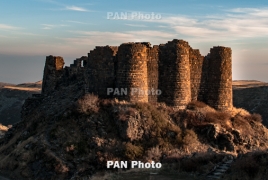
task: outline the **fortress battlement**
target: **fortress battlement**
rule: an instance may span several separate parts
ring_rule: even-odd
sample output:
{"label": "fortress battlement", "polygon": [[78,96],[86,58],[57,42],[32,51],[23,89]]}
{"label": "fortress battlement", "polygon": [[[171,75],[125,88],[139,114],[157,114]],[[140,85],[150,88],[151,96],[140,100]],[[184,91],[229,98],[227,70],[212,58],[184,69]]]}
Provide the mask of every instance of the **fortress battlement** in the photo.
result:
{"label": "fortress battlement", "polygon": [[[228,110],[232,108],[232,53],[231,48],[220,46],[215,46],[210,49],[210,53],[206,56],[201,56],[199,49],[192,49],[187,41],[175,39],[164,44],[156,45],[152,45],[148,42],[134,42],[124,43],[119,46],[97,46],[85,56],[78,58],[68,67],[63,67],[64,63],[63,58],[56,56],[47,56],[44,72],[43,81],[42,94],[47,95],[63,85],[66,86],[72,81],[78,81],[84,85],[85,93],[92,93],[104,98],[115,98],[132,102],[147,102],[152,103],[163,102],[171,106],[179,108],[185,108],[190,101],[199,100],[219,110]],[[152,89],[161,91],[161,94],[143,93],[131,93],[116,95],[107,93],[107,89],[126,89],[128,93],[133,89],[138,89],[143,92],[147,92]]]}

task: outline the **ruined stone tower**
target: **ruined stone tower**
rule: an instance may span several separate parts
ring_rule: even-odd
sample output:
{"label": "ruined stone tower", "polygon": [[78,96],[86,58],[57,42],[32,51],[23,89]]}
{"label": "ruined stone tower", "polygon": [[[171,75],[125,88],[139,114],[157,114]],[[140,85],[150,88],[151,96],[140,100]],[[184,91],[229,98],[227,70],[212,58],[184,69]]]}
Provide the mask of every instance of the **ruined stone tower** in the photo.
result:
{"label": "ruined stone tower", "polygon": [[119,47],[105,46],[97,46],[96,48],[88,53],[88,60],[86,61],[85,70],[85,77],[86,75],[85,82],[89,93],[92,93],[97,94],[101,97],[107,97],[107,88],[114,88],[115,78],[115,56],[117,52],[118,48]]}
{"label": "ruined stone tower", "polygon": [[[218,110],[226,111],[232,109],[232,53],[230,48],[220,46],[211,48],[209,54],[205,57],[200,54],[199,50],[191,48],[186,41],[174,39],[165,44],[151,46],[149,42],[131,43],[126,43],[122,44],[118,47],[114,46],[98,46],[86,56],[77,59],[68,67],[63,68],[64,62],[61,57],[48,56],[45,65],[43,81],[42,94],[47,95],[59,87],[68,88],[69,85],[75,83],[77,89],[85,88],[85,93],[92,93],[104,98],[115,98],[132,102],[145,102],[152,103],[163,102],[171,106],[182,109],[186,107],[189,102],[199,100],[213,107]],[[108,95],[108,89],[117,90],[117,93],[113,92]],[[155,93],[156,90],[162,92],[159,94]]]}
{"label": "ruined stone tower", "polygon": [[[116,82],[116,88],[120,89],[121,94],[118,97],[119,99],[126,100],[132,102],[148,102],[148,73],[147,66],[148,48],[149,44],[135,43],[126,43],[119,46],[117,57],[117,61]],[[127,94],[122,94],[123,89],[127,90]]]}
{"label": "ruined stone tower", "polygon": [[51,56],[51,55],[46,57],[46,61],[44,71],[42,89],[42,94],[48,94],[54,91],[58,81],[59,81],[63,74],[63,70],[64,62],[63,58],[58,56]]}
{"label": "ruined stone tower", "polygon": [[190,47],[189,47],[188,43],[182,40],[174,40],[164,45],[160,45],[160,49],[159,76],[159,89],[161,89],[163,93],[159,96],[159,100],[164,102],[172,106],[180,108],[184,108],[191,100],[191,93],[190,74],[189,51]]}
{"label": "ruined stone tower", "polygon": [[209,77],[207,81],[208,85],[208,91],[207,104],[219,110],[228,110],[232,108],[232,57],[231,59],[232,53],[231,48],[230,48],[219,46],[210,49],[210,55],[208,56],[209,62]]}

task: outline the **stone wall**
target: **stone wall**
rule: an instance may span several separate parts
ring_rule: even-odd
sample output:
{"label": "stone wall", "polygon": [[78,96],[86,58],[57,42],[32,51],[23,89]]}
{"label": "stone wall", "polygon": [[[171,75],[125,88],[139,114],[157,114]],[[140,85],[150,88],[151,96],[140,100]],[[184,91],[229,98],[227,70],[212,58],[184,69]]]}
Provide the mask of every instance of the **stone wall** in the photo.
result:
{"label": "stone wall", "polygon": [[[114,46],[98,46],[93,50],[88,53],[88,57],[84,56],[75,60],[73,64],[63,69],[64,62],[61,57],[47,56],[44,72],[42,94],[48,94],[57,89],[57,86],[63,86],[67,87],[75,82],[78,88],[84,88],[86,93],[92,93],[104,98],[111,98],[115,97],[119,99],[134,102],[147,102],[152,103],[163,102],[171,106],[178,108],[185,108],[190,101],[202,101],[219,110],[228,110],[232,108],[232,68],[231,49],[224,47],[213,47],[208,55],[203,57],[197,49],[192,49],[186,41],[174,39],[165,44],[151,47],[150,43],[145,42],[137,43],[126,43],[122,44],[118,47]],[[156,94],[156,90],[161,90],[161,95]],[[113,89],[108,96],[108,88]]]}
{"label": "stone wall", "polygon": [[117,52],[118,48],[117,47],[105,46],[98,46],[88,54],[88,59],[86,62],[85,69],[85,74],[86,78],[85,79],[88,93],[93,93],[98,95],[101,97],[108,97],[107,92],[107,88],[112,88],[114,87],[115,77],[115,56]]}
{"label": "stone wall", "polygon": [[84,88],[85,85],[83,81],[84,81],[84,68],[82,66],[83,61],[86,61],[87,59],[87,57],[85,56],[80,57],[82,58],[76,58],[78,59],[74,60],[73,64],[70,64],[70,67],[66,66],[64,68],[64,73],[61,79],[60,78],[60,83],[64,85],[65,86],[67,86],[75,82],[79,83],[79,87],[80,86]]}
{"label": "stone wall", "polygon": [[[199,94],[201,94],[200,89],[202,77],[202,73],[203,69],[204,58],[200,53],[198,49],[194,49],[190,48],[189,52],[190,68],[191,93],[191,100],[194,101],[199,100],[200,98]],[[198,97],[199,95],[199,99]]]}

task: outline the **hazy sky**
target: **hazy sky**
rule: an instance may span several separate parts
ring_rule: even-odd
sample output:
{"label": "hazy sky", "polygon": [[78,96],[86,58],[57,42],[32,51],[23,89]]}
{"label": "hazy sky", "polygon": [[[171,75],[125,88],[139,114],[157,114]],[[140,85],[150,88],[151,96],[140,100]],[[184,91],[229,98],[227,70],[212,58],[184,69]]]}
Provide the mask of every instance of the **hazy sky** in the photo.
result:
{"label": "hazy sky", "polygon": [[189,0],[185,1],[177,0],[162,1],[150,0],[115,0],[111,1],[105,0],[97,0],[93,1],[83,0],[0,0],[0,82],[20,83],[37,81],[42,79],[45,56],[50,55],[58,55],[63,57],[68,66],[74,59],[85,55],[96,46],[111,45],[119,45],[124,42],[141,41],[147,41],[157,45],[175,39],[182,39],[188,41],[193,48],[200,49],[202,55],[206,55],[211,47],[220,45],[233,48],[233,79],[254,79],[268,82],[268,0],[258,1],[246,0],[240,1],[226,0],[222,1],[208,0]]}

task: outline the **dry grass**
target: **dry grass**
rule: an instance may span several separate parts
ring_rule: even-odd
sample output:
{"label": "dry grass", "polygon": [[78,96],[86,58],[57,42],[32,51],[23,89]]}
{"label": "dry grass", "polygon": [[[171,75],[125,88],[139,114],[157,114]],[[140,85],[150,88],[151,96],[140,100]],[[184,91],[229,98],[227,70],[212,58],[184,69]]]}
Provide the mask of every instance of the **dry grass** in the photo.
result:
{"label": "dry grass", "polygon": [[147,152],[147,159],[149,160],[156,159],[160,159],[162,155],[161,150],[160,151],[159,146],[155,146],[157,147],[150,148]]}
{"label": "dry grass", "polygon": [[246,120],[245,117],[241,116],[236,116],[232,118],[231,119],[232,123],[234,128],[240,131],[242,135],[248,135],[253,134],[251,124],[250,126],[249,121]]}
{"label": "dry grass", "polygon": [[251,114],[246,110],[242,108],[237,108],[233,107],[231,112],[229,113],[231,113],[231,117],[234,117],[238,115],[243,116],[247,116]]}
{"label": "dry grass", "polygon": [[124,121],[128,120],[131,116],[134,117],[137,111],[136,109],[128,106],[124,107],[126,108],[120,108],[118,114],[118,119],[122,121]]}
{"label": "dry grass", "polygon": [[184,111],[180,111],[176,112],[173,116],[175,123],[181,127],[190,129],[191,128],[196,128],[194,127],[205,125],[210,123],[222,125],[221,126],[228,130],[232,128],[231,116],[228,112],[214,111],[209,111],[211,110],[209,108],[205,107],[206,108],[210,110],[208,111],[207,111],[203,113],[199,111],[190,111],[188,110]]}
{"label": "dry grass", "polygon": [[252,128],[250,124],[252,122],[262,122],[262,118],[261,115],[255,113],[251,114],[247,111],[245,109],[233,107],[232,111],[228,112],[217,111],[214,109],[201,102],[195,101],[194,101],[190,103],[189,104],[186,111],[179,111],[175,113],[174,112],[173,118],[176,124],[177,124],[181,127],[188,128],[195,128],[193,127],[204,125],[209,123],[218,124],[220,125],[227,130],[231,130],[233,128],[237,129],[246,134],[246,132],[250,133],[252,132]]}
{"label": "dry grass", "polygon": [[229,113],[225,112],[215,111],[217,112],[210,112],[206,114],[205,122],[217,124],[219,124],[226,129],[230,129],[232,128],[232,124],[230,119],[231,117],[231,115]]}
{"label": "dry grass", "polygon": [[205,103],[198,101],[194,101],[190,102],[187,106],[187,109],[195,110],[201,108],[205,108],[207,105]]}
{"label": "dry grass", "polygon": [[232,123],[234,128],[238,130],[244,135],[254,135],[254,129],[252,127],[251,123],[254,122],[260,123],[262,122],[262,118],[261,115],[257,114],[253,113],[255,114],[251,114],[243,116],[239,115],[239,114],[231,118]]}
{"label": "dry grass", "polygon": [[200,113],[204,115],[208,114],[206,113],[212,113],[217,111],[213,108],[202,102],[198,101],[194,101],[190,102],[187,106],[187,109],[190,110],[192,110]]}
{"label": "dry grass", "polygon": [[128,142],[127,144],[126,142],[125,149],[125,155],[127,159],[134,160],[142,157],[142,156],[144,152],[144,151],[143,147],[134,145],[133,144]]}
{"label": "dry grass", "polygon": [[260,122],[261,124],[262,120],[262,116],[260,114],[254,113],[251,115],[249,115],[245,117],[248,121]]}
{"label": "dry grass", "polygon": [[95,113],[98,112],[99,108],[99,100],[98,96],[91,94],[87,94],[85,95],[77,101],[77,110],[81,113],[89,114],[93,112]]}
{"label": "dry grass", "polygon": [[198,140],[198,138],[196,134],[193,130],[186,129],[185,132],[184,130],[181,137],[182,145],[186,147],[197,142]]}
{"label": "dry grass", "polygon": [[215,123],[219,121],[225,121],[229,119],[230,118],[230,114],[226,112],[222,112],[216,111],[218,112],[210,112],[206,114],[206,121],[209,122],[215,122]]}

